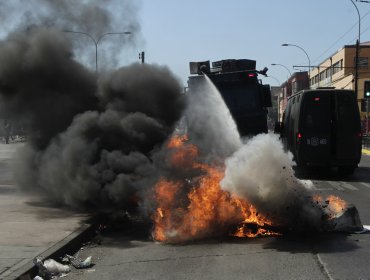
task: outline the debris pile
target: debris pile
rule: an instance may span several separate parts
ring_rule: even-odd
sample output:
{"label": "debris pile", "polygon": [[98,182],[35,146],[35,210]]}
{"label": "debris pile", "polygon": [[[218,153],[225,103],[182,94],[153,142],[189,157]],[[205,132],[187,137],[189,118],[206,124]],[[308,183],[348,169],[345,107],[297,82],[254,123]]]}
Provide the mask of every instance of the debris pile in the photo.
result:
{"label": "debris pile", "polygon": [[71,270],[70,264],[77,269],[82,269],[89,268],[93,266],[92,259],[92,255],[83,260],[77,257],[72,256],[67,254],[62,259],[62,264],[52,259],[47,259],[43,262],[40,258],[36,258],[32,261],[38,269],[38,275],[33,278],[33,280],[48,280],[54,277],[63,277],[67,275]]}
{"label": "debris pile", "polygon": [[86,259],[82,260],[77,257],[71,256],[67,254],[63,259],[63,261],[66,261],[71,264],[77,269],[89,268],[93,266],[92,261],[92,256],[87,257]]}
{"label": "debris pile", "polygon": [[37,258],[35,258],[33,262],[35,262],[34,263],[38,269],[38,275],[34,279],[38,280],[42,279],[46,280],[50,279],[55,276],[62,276],[70,272],[71,270],[69,266],[68,265],[64,265],[52,259],[47,259],[43,263],[41,259]]}
{"label": "debris pile", "polygon": [[353,205],[349,205],[341,212],[337,214],[332,218],[328,220],[327,224],[328,228],[328,231],[343,232],[351,233],[363,231],[365,229],[364,228],[361,222],[357,208]]}

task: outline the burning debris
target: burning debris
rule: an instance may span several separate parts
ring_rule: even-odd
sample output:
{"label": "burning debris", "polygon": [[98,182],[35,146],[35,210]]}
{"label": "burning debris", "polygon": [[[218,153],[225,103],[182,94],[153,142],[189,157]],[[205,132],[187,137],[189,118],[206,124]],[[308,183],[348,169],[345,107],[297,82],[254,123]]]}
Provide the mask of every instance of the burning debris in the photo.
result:
{"label": "burning debris", "polygon": [[[158,241],[174,243],[214,236],[231,235],[239,237],[276,236],[288,231],[302,232],[307,231],[352,231],[361,230],[362,226],[357,211],[354,207],[347,207],[346,203],[338,197],[330,196],[324,201],[321,197],[313,195],[309,185],[294,176],[290,161],[292,156],[284,153],[280,142],[271,135],[260,135],[251,140],[245,147],[245,151],[238,151],[226,162],[226,166],[220,165],[211,165],[199,162],[198,149],[184,136],[174,136],[168,143],[168,160],[174,170],[173,174],[178,174],[178,169],[193,177],[167,178],[160,178],[155,187],[155,197],[158,207],[153,216],[155,223],[153,238]],[[273,159],[264,159],[260,152],[265,153],[268,146],[275,154],[276,163]],[[263,177],[257,177],[253,172],[260,174],[266,170],[262,166],[269,167],[276,169],[271,171],[274,178],[267,174]],[[239,178],[233,168],[240,168]]]}

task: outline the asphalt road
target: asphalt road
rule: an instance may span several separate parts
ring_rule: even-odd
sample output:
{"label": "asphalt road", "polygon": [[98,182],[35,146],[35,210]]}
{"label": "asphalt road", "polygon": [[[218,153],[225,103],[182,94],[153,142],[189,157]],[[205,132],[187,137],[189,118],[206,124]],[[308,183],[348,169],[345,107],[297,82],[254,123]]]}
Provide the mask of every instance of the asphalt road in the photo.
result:
{"label": "asphalt road", "polygon": [[[123,226],[122,229],[104,234],[102,245],[89,245],[79,252],[79,256],[83,258],[92,255],[94,264],[92,268],[81,270],[73,270],[65,279],[203,279],[318,279],[370,279],[370,234],[355,234],[329,233],[311,236],[303,236],[291,235],[287,236],[250,239],[224,238],[179,245],[166,245],[154,242],[149,238],[150,230],[146,228],[140,228],[140,224]],[[357,206],[363,225],[370,225],[370,157],[364,155],[359,168],[351,178],[346,179],[338,177],[334,174],[324,174],[311,178],[318,193],[336,195]]]}

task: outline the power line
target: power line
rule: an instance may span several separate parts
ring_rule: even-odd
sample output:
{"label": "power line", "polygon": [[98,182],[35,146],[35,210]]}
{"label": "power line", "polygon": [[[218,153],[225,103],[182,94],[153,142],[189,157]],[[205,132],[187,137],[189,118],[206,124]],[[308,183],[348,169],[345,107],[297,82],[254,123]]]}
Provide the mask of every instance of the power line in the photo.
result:
{"label": "power line", "polygon": [[[351,32],[353,28],[354,28],[358,25],[358,21],[349,28],[351,29],[349,29],[333,43],[321,54],[315,59],[312,61],[314,62],[318,61],[322,57],[328,52],[342,39],[350,32]],[[361,17],[361,20],[365,18],[369,13],[370,15],[370,10]],[[361,34],[365,32],[364,30]],[[355,40],[358,38],[356,37],[354,40]]]}
{"label": "power line", "polygon": [[[365,33],[366,31],[370,29],[370,27],[369,25],[366,29],[361,32],[361,35]],[[355,38],[353,39],[346,44],[349,44],[358,38]]]}

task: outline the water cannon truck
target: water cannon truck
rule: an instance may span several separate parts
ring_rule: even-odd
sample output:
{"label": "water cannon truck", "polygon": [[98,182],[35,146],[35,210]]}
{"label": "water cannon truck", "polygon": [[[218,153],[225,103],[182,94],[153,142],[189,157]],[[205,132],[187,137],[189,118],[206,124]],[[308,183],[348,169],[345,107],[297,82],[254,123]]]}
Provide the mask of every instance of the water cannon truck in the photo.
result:
{"label": "water cannon truck", "polygon": [[262,84],[261,80],[258,79],[258,75],[266,75],[267,67],[260,71],[256,71],[256,61],[248,59],[228,59],[213,62],[210,68],[210,61],[190,62],[190,76],[188,80],[188,88],[189,94],[197,88],[198,84],[204,81],[204,75],[207,75],[219,91],[232,116],[236,123],[236,125],[241,136],[253,136],[262,133],[267,133],[267,107],[272,107],[270,86]]}

